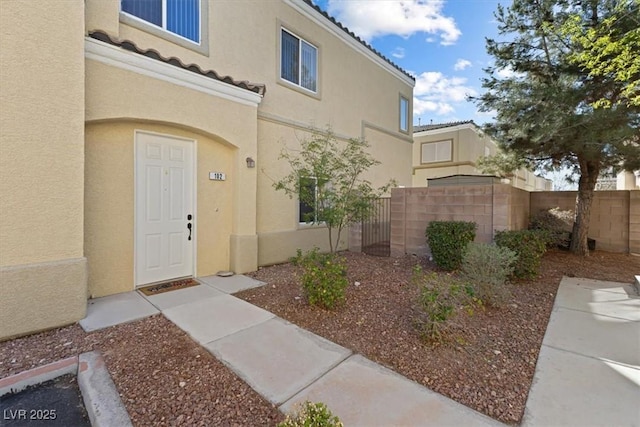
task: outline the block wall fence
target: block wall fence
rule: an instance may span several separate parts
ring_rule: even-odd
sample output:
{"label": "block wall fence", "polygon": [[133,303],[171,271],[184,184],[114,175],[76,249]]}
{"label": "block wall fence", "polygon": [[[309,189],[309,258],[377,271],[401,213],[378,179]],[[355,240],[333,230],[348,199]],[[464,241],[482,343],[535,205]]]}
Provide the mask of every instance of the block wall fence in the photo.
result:
{"label": "block wall fence", "polygon": [[[515,230],[527,228],[530,216],[544,209],[558,207],[564,210],[574,211],[577,192],[529,192],[504,184],[485,184],[483,185],[464,185],[433,187],[397,188],[392,190],[391,199],[391,256],[401,256],[405,254],[427,255],[429,251],[425,236],[425,231],[428,223],[435,220],[448,221],[472,221],[478,224],[476,242],[491,242],[496,230]],[[599,191],[595,193],[591,216],[589,237],[596,239],[598,250],[640,254],[640,191],[636,190],[626,191]]]}

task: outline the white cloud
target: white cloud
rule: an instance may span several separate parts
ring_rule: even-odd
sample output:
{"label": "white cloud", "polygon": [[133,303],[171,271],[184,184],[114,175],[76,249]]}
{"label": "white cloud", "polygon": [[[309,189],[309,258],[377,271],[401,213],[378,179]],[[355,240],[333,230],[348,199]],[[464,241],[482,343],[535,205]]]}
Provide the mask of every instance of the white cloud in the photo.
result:
{"label": "white cloud", "polygon": [[454,70],[459,71],[464,70],[464,69],[472,66],[472,64],[469,60],[463,59],[458,59],[455,64],[454,66]]}
{"label": "white cloud", "polygon": [[389,35],[397,35],[405,38],[417,33],[425,33],[440,36],[441,44],[448,45],[455,43],[461,34],[454,19],[443,15],[442,10],[444,0],[381,0],[377,1],[363,0],[329,0],[328,11],[357,35],[365,40],[369,41],[374,38]]}
{"label": "white cloud", "polygon": [[446,115],[455,111],[455,105],[466,101],[467,96],[473,96],[477,95],[477,91],[472,87],[466,85],[468,79],[459,77],[448,77],[439,72],[424,72],[417,76],[414,91],[414,114],[418,115],[428,112],[432,112],[438,115]]}
{"label": "white cloud", "polygon": [[401,59],[405,57],[405,49],[401,47],[396,47],[392,53],[390,55],[396,58]]}
{"label": "white cloud", "polygon": [[507,79],[515,77],[520,77],[524,75],[521,73],[517,73],[510,67],[506,67],[500,69],[495,72],[497,76],[501,79]]}

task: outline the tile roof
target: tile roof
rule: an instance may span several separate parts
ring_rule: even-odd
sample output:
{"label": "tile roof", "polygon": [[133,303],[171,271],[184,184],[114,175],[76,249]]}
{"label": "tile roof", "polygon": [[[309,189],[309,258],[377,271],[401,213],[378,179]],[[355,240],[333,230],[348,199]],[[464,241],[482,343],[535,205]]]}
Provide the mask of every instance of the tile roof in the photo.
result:
{"label": "tile roof", "polygon": [[468,120],[464,121],[460,121],[444,123],[432,123],[428,125],[414,126],[413,130],[414,133],[419,132],[439,129],[458,126],[465,124],[472,124],[477,127],[473,121],[474,120]]}
{"label": "tile roof", "polygon": [[175,57],[165,57],[153,49],[140,49],[134,42],[127,40],[119,40],[102,31],[93,31],[89,33],[90,37],[95,39],[153,59],[165,63],[181,68],[194,73],[238,87],[258,94],[262,96],[266,93],[266,86],[263,84],[256,84],[245,81],[238,81],[229,76],[222,76],[212,70],[202,70],[199,65],[193,64],[185,64],[179,59]]}
{"label": "tile roof", "polygon": [[396,69],[408,77],[415,81],[415,77],[410,74],[374,48],[351,31],[345,26],[319,7],[312,2],[312,0],[301,0],[305,3],[310,6],[324,17],[353,38]]}

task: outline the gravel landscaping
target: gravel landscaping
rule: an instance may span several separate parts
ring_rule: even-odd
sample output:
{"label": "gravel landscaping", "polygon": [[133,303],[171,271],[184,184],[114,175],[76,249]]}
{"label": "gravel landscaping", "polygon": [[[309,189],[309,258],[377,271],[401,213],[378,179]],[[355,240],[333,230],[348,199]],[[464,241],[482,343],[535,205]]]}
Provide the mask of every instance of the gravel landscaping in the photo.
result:
{"label": "gravel landscaping", "polygon": [[428,344],[423,341],[413,324],[418,288],[410,282],[412,268],[419,263],[425,270],[437,268],[431,263],[418,257],[388,258],[373,257],[362,254],[346,252],[349,283],[346,304],[335,311],[328,311],[308,305],[303,299],[299,282],[300,271],[289,263],[263,268],[250,276],[269,283],[261,288],[244,291],[236,295],[300,326],[365,356],[433,390],[505,423],[516,424],[521,420],[540,348],[559,283],[563,275],[631,283],[640,269],[640,258],[622,254],[595,252],[586,259],[565,252],[554,250],[545,255],[540,276],[536,279],[511,284],[512,298],[502,309],[475,309],[473,315],[457,317],[451,337],[444,343]]}
{"label": "gravel landscaping", "polygon": [[191,426],[234,425],[275,425],[284,418],[278,409],[265,400],[219,361],[164,317],[158,315],[136,322],[117,326],[87,334],[79,326],[75,325],[0,343],[0,378],[84,352],[95,350],[101,351],[124,404],[135,426],[187,425]]}
{"label": "gravel landscaping", "polygon": [[[263,268],[250,276],[268,283],[263,287],[241,292],[236,295],[298,325],[354,351],[457,401],[506,423],[517,424],[521,419],[540,347],[558,286],[563,275],[631,283],[640,269],[640,258],[627,255],[596,252],[586,259],[560,251],[551,251],[544,256],[540,278],[510,284],[513,297],[503,308],[476,309],[472,316],[459,316],[449,340],[436,344],[424,343],[414,325],[418,288],[410,282],[412,268],[418,263],[426,270],[437,270],[433,264],[424,259],[411,256],[400,258],[382,258],[346,252],[349,282],[346,304],[335,311],[328,311],[307,305],[302,297],[298,269],[289,263]],[[284,416],[215,358],[164,317],[157,315],[143,320],[89,333],[74,325],[0,343],[0,378],[84,352],[95,350],[102,352],[113,380],[135,425],[276,425]]]}

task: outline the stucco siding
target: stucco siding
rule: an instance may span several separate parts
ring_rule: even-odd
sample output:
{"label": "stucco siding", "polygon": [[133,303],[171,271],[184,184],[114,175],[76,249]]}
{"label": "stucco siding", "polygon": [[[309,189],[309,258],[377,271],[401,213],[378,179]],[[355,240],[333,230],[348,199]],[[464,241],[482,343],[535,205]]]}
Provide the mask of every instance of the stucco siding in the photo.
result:
{"label": "stucco siding", "polygon": [[60,2],[2,1],[0,11],[0,140],[0,339],[72,323],[82,318],[86,309],[86,261],[83,257],[84,69],[83,47],[84,25],[83,0],[71,0]]}
{"label": "stucco siding", "polygon": [[87,261],[84,257],[40,263],[34,263],[0,268],[0,300],[2,309],[0,311],[0,341],[9,338],[74,323],[86,316],[87,286]]}
{"label": "stucco siding", "polygon": [[0,224],[0,264],[4,266],[19,265],[82,257],[83,161],[84,76],[83,59],[83,1],[76,0],[43,4],[39,7],[32,7],[32,3],[20,1],[3,1],[0,10],[0,76],[2,113],[0,117],[1,142],[0,147],[0,210],[2,217]]}
{"label": "stucco siding", "polygon": [[[230,268],[230,253],[234,205],[233,194],[236,172],[234,166],[237,150],[230,145],[206,136],[171,126],[155,123],[127,122],[96,123],[87,127],[86,149],[87,153],[86,178],[86,229],[85,250],[89,263],[89,293],[93,297],[134,290],[134,143],[136,131],[149,132],[196,140],[196,182],[197,202],[195,215],[196,257],[196,276],[206,276]],[[208,173],[214,171],[225,172],[226,181],[211,181]]]}

